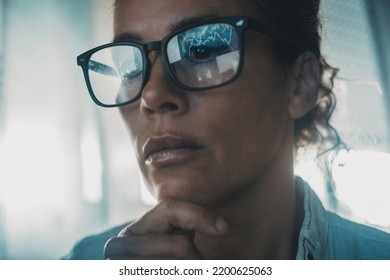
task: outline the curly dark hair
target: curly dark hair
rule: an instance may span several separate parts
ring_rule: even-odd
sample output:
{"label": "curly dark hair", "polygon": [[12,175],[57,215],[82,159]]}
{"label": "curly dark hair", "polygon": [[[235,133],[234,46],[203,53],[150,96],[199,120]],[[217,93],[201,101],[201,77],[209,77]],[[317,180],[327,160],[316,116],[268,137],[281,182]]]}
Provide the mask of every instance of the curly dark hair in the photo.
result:
{"label": "curly dark hair", "polygon": [[319,97],[316,106],[303,117],[296,121],[294,131],[295,149],[297,150],[302,147],[312,146],[316,146],[319,156],[333,150],[337,151],[341,149],[346,148],[346,144],[342,141],[338,133],[330,123],[330,120],[336,106],[336,98],[333,88],[338,69],[331,67],[322,56],[321,51],[321,38],[322,28],[319,11],[320,11],[320,0],[253,0],[258,7],[262,17],[269,21],[280,29],[284,33],[296,40],[300,45],[302,50],[298,50],[280,41],[274,41],[274,46],[277,59],[282,66],[287,67],[293,64],[302,51],[309,51],[315,54],[319,61],[320,65],[321,82],[319,92]]}
{"label": "curly dark hair", "polygon": [[335,195],[336,186],[332,172],[333,161],[340,150],[348,150],[349,146],[342,140],[334,127],[330,124],[330,120],[336,107],[336,96],[334,90],[334,82],[337,76],[338,69],[331,67],[326,61],[321,52],[321,41],[322,27],[320,15],[320,0],[252,0],[259,7],[259,11],[262,17],[269,21],[283,32],[297,41],[301,47],[300,51],[280,41],[273,40],[274,51],[279,64],[283,67],[288,67],[294,64],[299,55],[304,51],[309,51],[315,54],[319,61],[321,81],[318,94],[318,99],[314,108],[301,118],[295,121],[294,132],[294,143],[296,152],[301,148],[314,147],[317,154],[315,159],[317,164],[323,173],[325,187],[329,196],[329,201],[335,210],[338,206],[338,201]]}

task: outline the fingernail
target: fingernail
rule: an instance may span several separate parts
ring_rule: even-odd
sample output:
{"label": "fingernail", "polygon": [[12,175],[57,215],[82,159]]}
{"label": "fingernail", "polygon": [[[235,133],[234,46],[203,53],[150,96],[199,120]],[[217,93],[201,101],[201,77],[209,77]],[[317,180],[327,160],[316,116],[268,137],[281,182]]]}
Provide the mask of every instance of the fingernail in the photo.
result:
{"label": "fingernail", "polygon": [[227,225],[225,221],[221,218],[217,217],[214,224],[215,228],[219,231],[217,232],[223,232],[227,229]]}

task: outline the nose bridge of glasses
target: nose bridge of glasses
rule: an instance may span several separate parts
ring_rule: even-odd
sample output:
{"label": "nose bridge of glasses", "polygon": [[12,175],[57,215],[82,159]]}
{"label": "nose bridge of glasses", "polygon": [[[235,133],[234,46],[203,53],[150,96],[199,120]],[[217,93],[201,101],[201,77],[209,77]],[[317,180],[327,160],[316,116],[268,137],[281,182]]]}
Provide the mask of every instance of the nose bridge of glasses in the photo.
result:
{"label": "nose bridge of glasses", "polygon": [[159,51],[161,54],[161,41],[153,41],[155,42],[151,42],[144,45],[144,49],[146,57],[149,58],[150,53],[153,51]]}

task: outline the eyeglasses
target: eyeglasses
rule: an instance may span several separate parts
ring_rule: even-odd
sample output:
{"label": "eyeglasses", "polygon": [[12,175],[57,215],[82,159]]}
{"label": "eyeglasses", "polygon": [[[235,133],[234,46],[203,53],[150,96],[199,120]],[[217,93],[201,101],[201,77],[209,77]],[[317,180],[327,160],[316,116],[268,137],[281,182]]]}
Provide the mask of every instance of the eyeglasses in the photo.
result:
{"label": "eyeglasses", "polygon": [[300,50],[299,44],[274,27],[263,22],[245,17],[229,17],[216,19],[191,25],[167,35],[163,40],[144,44],[132,42],[123,42],[106,44],[92,49],[78,56],[77,61],[78,65],[82,67],[87,87],[91,97],[96,104],[105,107],[114,107],[129,104],[139,99],[143,89],[149,78],[151,65],[147,55],[152,51],[160,51],[163,64],[172,81],[180,87],[187,90],[204,90],[218,87],[228,84],[238,77],[242,67],[243,55],[243,32],[249,28],[253,29],[285,42]]}

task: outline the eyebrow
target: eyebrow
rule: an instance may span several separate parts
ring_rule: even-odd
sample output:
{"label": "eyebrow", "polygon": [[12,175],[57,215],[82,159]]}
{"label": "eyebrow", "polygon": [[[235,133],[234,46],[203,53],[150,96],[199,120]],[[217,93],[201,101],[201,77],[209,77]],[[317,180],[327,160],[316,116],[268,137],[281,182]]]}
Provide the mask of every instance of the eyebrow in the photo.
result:
{"label": "eyebrow", "polygon": [[219,16],[212,14],[208,14],[210,15],[206,15],[193,17],[184,18],[179,21],[178,22],[173,24],[170,29],[171,32],[174,32],[187,26],[197,23],[201,23],[201,22],[216,18]]}
{"label": "eyebrow", "polygon": [[[179,21],[175,23],[169,28],[170,32],[174,32],[180,29],[193,24],[212,19],[217,18],[217,16],[213,14],[209,14],[211,15],[207,15],[192,17],[184,18]],[[118,33],[120,34],[114,36],[113,43],[126,42],[136,42],[140,43],[144,42],[144,41],[140,35],[136,33],[128,32],[124,32],[122,33]]]}
{"label": "eyebrow", "polygon": [[114,36],[113,43],[126,42],[139,42],[139,43],[143,42],[142,37],[134,33],[128,32],[124,32]]}

